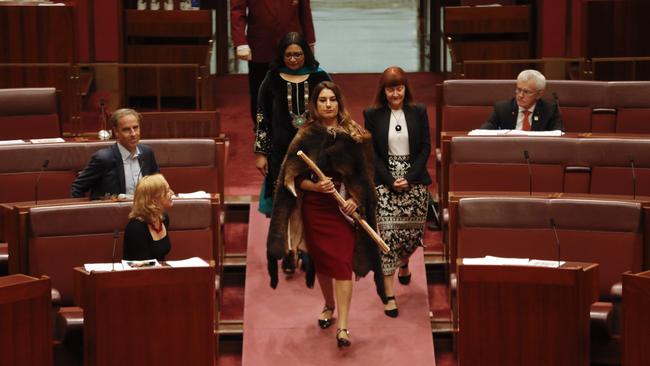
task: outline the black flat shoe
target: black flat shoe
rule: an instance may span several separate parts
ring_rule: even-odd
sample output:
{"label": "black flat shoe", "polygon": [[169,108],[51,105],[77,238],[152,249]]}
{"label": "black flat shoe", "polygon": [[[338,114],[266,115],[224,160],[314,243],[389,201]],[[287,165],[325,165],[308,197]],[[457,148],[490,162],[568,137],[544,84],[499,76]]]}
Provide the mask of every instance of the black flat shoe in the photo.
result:
{"label": "black flat shoe", "polygon": [[[318,324],[321,329],[325,329],[331,326],[332,324],[332,318],[330,317],[331,318],[319,319],[318,320]],[[331,311],[333,316],[334,308],[330,308],[329,306],[325,305],[321,313],[322,314],[328,311]]]}
{"label": "black flat shoe", "polygon": [[[399,283],[403,285],[407,285],[410,283],[411,279],[411,274],[409,271],[409,274],[404,276],[400,276],[398,272],[398,279]],[[399,267],[402,269],[408,269],[408,263]]]}
{"label": "black flat shoe", "polygon": [[350,332],[346,329],[337,329],[336,334],[337,347],[341,348],[346,347],[350,347],[351,343],[352,342],[348,339],[339,337],[339,333],[344,333],[349,336]]}
{"label": "black flat shoe", "polygon": [[[398,308],[394,308],[396,309],[386,310],[384,310],[385,315],[386,315],[392,318],[396,318],[399,314]],[[392,300],[392,301],[396,301],[395,296],[390,296],[385,299],[387,299],[387,303]]]}

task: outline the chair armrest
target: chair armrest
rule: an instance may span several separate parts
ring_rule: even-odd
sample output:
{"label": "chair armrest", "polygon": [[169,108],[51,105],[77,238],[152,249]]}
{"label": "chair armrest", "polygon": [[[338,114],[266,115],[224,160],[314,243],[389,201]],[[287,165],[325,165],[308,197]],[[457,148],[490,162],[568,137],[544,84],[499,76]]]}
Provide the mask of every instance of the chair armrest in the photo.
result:
{"label": "chair armrest", "polygon": [[55,326],[55,339],[57,339],[64,343],[76,339],[83,340],[83,335],[84,313],[82,308],[78,307],[61,307],[56,315]]}
{"label": "chair armrest", "polygon": [[3,242],[4,243],[0,243],[0,276],[7,275],[8,273],[8,263],[9,259],[8,248],[8,244]]}
{"label": "chair armrest", "polygon": [[596,302],[590,306],[590,316],[591,334],[592,338],[610,338],[613,333],[613,312],[614,308],[612,303],[608,302]]}

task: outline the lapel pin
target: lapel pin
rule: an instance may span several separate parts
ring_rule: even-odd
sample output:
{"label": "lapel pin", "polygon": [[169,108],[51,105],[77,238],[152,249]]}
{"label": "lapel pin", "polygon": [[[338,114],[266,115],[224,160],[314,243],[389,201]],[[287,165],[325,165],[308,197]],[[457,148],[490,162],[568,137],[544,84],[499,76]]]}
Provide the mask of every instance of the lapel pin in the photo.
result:
{"label": "lapel pin", "polygon": [[534,121],[538,121],[539,120],[539,116],[534,116],[533,120],[534,118]]}

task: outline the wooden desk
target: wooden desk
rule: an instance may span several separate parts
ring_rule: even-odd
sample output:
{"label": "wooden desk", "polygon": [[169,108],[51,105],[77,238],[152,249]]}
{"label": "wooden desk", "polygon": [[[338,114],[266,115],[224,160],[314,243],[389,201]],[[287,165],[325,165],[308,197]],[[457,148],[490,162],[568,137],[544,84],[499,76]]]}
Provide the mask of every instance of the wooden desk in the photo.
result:
{"label": "wooden desk", "polygon": [[650,271],[634,274],[623,274],[623,332],[622,336],[623,346],[623,365],[630,366],[638,366],[647,365],[650,357]]}
{"label": "wooden desk", "polygon": [[215,311],[215,267],[174,268],[166,267],[125,271],[88,273],[82,268],[74,268],[76,301],[84,310],[84,353],[85,365],[199,365],[212,366],[215,362],[215,337],[214,333]]}
{"label": "wooden desk", "polygon": [[598,265],[586,263],[566,263],[560,268],[507,266],[465,265],[459,262],[458,285],[459,330],[458,337],[458,350],[459,364],[464,366],[473,365],[550,365],[589,366],[589,306],[597,300]]}
{"label": "wooden desk", "polygon": [[52,355],[51,287],[49,278],[44,276],[39,279],[19,274],[0,277],[0,365],[12,365],[31,366],[52,365],[53,360]]}

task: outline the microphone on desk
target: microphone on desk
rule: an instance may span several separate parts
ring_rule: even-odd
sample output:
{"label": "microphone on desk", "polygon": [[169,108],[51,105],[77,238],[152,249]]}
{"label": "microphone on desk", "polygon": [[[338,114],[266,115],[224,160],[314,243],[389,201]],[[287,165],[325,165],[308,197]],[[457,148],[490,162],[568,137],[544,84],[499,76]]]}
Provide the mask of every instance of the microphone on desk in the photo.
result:
{"label": "microphone on desk", "polygon": [[113,238],[112,257],[112,267],[111,271],[114,271],[115,255],[115,253],[117,241],[119,237],[119,230],[117,229],[115,229],[113,233]]}
{"label": "microphone on desk", "polygon": [[630,157],[629,161],[630,163],[632,175],[632,181],[633,195],[633,199],[636,199],[636,177],[635,166],[635,162],[633,157]]}
{"label": "microphone on desk", "polygon": [[553,218],[550,218],[549,222],[552,229],[554,233],[556,241],[557,247],[557,256],[558,268],[560,265],[560,251],[561,245],[560,247],[560,242],[556,227],[556,224]]}
{"label": "microphone on desk", "polygon": [[39,204],[38,203],[38,185],[42,175],[45,170],[49,164],[49,159],[45,159],[43,162],[41,169],[35,183],[34,188],[35,205]]}
{"label": "microphone on desk", "polygon": [[532,171],[530,163],[530,158],[528,150],[524,150],[523,152],[525,160],[527,164],[529,177],[529,195],[532,196]]}

